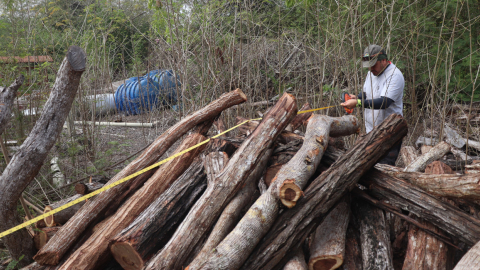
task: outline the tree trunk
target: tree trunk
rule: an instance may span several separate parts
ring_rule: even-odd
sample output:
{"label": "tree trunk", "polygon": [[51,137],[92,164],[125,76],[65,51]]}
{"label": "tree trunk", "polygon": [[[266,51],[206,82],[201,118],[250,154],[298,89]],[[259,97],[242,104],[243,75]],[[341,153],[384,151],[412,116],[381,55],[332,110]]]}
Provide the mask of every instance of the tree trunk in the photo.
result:
{"label": "tree trunk", "polygon": [[150,258],[153,254],[164,246],[176,228],[182,221],[192,206],[198,198],[204,191],[206,187],[206,175],[203,166],[203,159],[198,158],[183,175],[178,178],[178,180],[137,217],[127,228],[122,231],[114,238],[110,247],[112,253],[117,262],[125,269],[143,269],[146,260]]}
{"label": "tree trunk", "polygon": [[286,264],[283,269],[284,270],[308,270],[308,266],[305,259],[303,252],[301,248],[299,248],[295,254]]}
{"label": "tree trunk", "polygon": [[[140,155],[106,184],[111,184],[125,177],[143,169],[155,163],[176,141],[188,131],[197,125],[218,115],[224,110],[232,106],[246,101],[246,97],[240,89],[225,94],[200,110],[186,117],[165,132],[160,136]],[[66,224],[62,228],[56,235],[43,249],[39,251],[35,257],[36,261],[42,264],[56,265],[68,249],[74,244],[76,240],[86,228],[90,224],[103,212],[108,208],[112,201],[121,196],[130,186],[134,184],[135,179],[144,178],[141,176],[103,192],[85,204],[85,206]]]}
{"label": "tree trunk", "polygon": [[[109,241],[129,225],[144,210],[170,186],[190,165],[193,161],[207,145],[203,145],[169,161],[159,168],[155,174],[146,182],[144,186],[125,202],[103,227],[103,228],[97,231],[78,249],[67,260],[60,269],[68,270],[73,269],[93,269],[103,263],[110,257],[110,253],[108,249]],[[206,139],[202,134],[194,133],[185,138],[181,145],[177,149],[174,153],[178,153],[199,143]]]}
{"label": "tree trunk", "polygon": [[101,183],[97,182],[93,182],[91,183],[77,183],[75,186],[75,190],[77,194],[84,195],[88,194],[103,187],[104,185]]}
{"label": "tree trunk", "polygon": [[407,133],[406,123],[401,116],[392,115],[368,134],[358,140],[355,146],[337,160],[332,166],[313,181],[305,192],[305,198],[299,201],[295,209],[285,211],[277,220],[274,226],[263,239],[241,269],[271,269],[276,265],[286,263],[281,261],[286,254],[297,248],[322,220],[326,214],[349,189],[353,188],[360,177],[368,170],[398,141]]}
{"label": "tree trunk", "polygon": [[34,240],[35,246],[37,249],[41,249],[53,236],[59,229],[61,227],[47,227],[45,228],[37,229],[36,232],[34,236]]}
{"label": "tree trunk", "polygon": [[162,251],[155,256],[147,265],[146,269],[181,269],[184,265],[187,258],[202,237],[209,229],[221,213],[222,210],[247,181],[256,181],[256,179],[248,179],[253,172],[258,173],[258,179],[265,168],[267,159],[265,157],[265,153],[271,154],[270,148],[277,137],[296,114],[297,109],[294,97],[289,94],[285,93],[277,103],[265,116],[260,124],[255,130],[236,152],[232,157],[227,166],[215,179],[211,185],[209,185],[205,193],[195,205]]}
{"label": "tree trunk", "polygon": [[34,262],[20,269],[21,270],[45,270],[46,267],[41,265],[36,262]]}
{"label": "tree trunk", "polygon": [[8,125],[9,120],[12,116],[12,111],[13,103],[17,93],[17,91],[23,83],[25,78],[21,74],[10,86],[6,88],[0,87],[0,136]]}
{"label": "tree trunk", "polygon": [[369,192],[377,197],[388,201],[393,205],[408,211],[431,223],[445,232],[454,239],[457,239],[471,246],[480,240],[480,220],[462,212],[460,209],[442,201],[417,187],[402,180],[385,174],[375,169],[367,173],[362,179],[362,183],[369,187]]}
{"label": "tree trunk", "polygon": [[473,246],[461,259],[457,264],[454,269],[455,270],[467,270],[480,269],[480,259],[479,261],[480,255],[480,242],[479,242]]}
{"label": "tree trunk", "polygon": [[[49,151],[55,142],[63,128],[63,125],[72,105],[80,80],[80,78],[85,68],[85,54],[80,47],[71,46],[57,73],[57,77],[49,98],[45,104],[41,116],[37,121],[30,134],[7,166],[0,178],[0,221],[0,231],[4,231],[18,225],[20,219],[16,211],[17,203],[23,191],[38,173],[47,157]],[[19,266],[25,266],[33,262],[32,258],[35,253],[34,242],[26,230],[20,230],[3,238],[6,245],[12,258],[17,259],[22,255],[25,257],[19,262]]]}
{"label": "tree trunk", "polygon": [[401,148],[400,154],[402,158],[405,167],[406,167],[418,158],[418,156],[417,152],[413,146],[405,146]]}
{"label": "tree trunk", "polygon": [[[44,218],[45,223],[48,227],[52,227],[62,225],[66,223],[79,209],[83,206],[84,202],[79,203],[74,205],[51,216],[48,216]],[[45,207],[44,213],[47,213],[68,203],[77,199],[83,195],[78,194],[73,196],[54,203]]]}
{"label": "tree trunk", "polygon": [[339,269],[346,270],[363,270],[362,254],[360,246],[360,237],[358,229],[354,227],[353,221],[350,221],[350,224],[348,225],[346,238],[345,251],[345,256],[343,264]]}
{"label": "tree trunk", "polygon": [[345,244],[347,231],[350,215],[350,207],[348,202],[342,201],[328,214],[320,225],[316,228],[313,240],[310,246],[310,251],[309,270],[326,270],[337,269],[343,263],[345,255]]}
{"label": "tree trunk", "polygon": [[362,200],[357,200],[352,202],[353,206],[352,210],[359,226],[361,246],[362,253],[363,269],[367,269],[371,270],[378,269],[393,269],[393,265],[392,254],[389,236],[385,220],[385,216],[383,210],[377,208]]}
{"label": "tree trunk", "polygon": [[445,142],[441,142],[431,149],[428,153],[424,154],[416,159],[413,163],[409,164],[404,170],[406,172],[415,172],[424,171],[427,165],[434,161],[439,159],[441,158],[450,151],[450,145]]}
{"label": "tree trunk", "polygon": [[358,130],[357,122],[355,116],[345,116],[341,118],[333,118],[321,115],[314,115],[309,123],[302,147],[292,159],[280,169],[267,191],[256,201],[230,234],[219,244],[204,263],[198,262],[192,263],[189,269],[238,269],[248,257],[256,245],[272,226],[278,214],[280,201],[288,207],[293,207],[303,193],[302,189],[316,170],[327,145],[330,132],[333,136],[351,134]]}
{"label": "tree trunk", "polygon": [[234,197],[223,211],[199,254],[195,258],[194,260],[204,261],[211,250],[215,248],[233,229],[240,219],[242,213],[251,206],[254,201],[258,198],[260,194],[258,190],[256,181],[249,181],[243,189]]}

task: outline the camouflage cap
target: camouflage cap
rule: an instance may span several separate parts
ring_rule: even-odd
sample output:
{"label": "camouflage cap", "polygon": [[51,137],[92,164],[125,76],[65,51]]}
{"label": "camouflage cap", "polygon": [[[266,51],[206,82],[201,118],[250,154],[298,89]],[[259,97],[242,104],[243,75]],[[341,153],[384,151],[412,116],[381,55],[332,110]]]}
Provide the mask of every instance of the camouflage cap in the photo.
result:
{"label": "camouflage cap", "polygon": [[387,56],[385,51],[381,46],[374,44],[373,44],[366,47],[362,56],[362,67],[368,68],[374,66],[377,61],[383,59],[387,59]]}

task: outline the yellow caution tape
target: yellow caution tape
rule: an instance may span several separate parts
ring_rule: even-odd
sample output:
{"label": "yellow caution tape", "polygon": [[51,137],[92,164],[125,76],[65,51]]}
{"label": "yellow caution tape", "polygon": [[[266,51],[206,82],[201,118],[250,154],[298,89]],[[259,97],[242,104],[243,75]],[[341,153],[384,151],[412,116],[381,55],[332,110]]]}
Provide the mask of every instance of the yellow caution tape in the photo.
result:
{"label": "yellow caution tape", "polygon": [[[167,162],[192,150],[198,147],[207,143],[212,139],[218,138],[222,135],[235,129],[251,121],[255,121],[262,120],[262,118],[253,119],[247,120],[233,127],[210,138],[176,154],[141,170],[126,177],[81,197],[57,208],[50,211],[27,221],[4,232],[0,233],[0,238],[33,224],[49,216],[51,216],[63,210],[88,199],[102,192],[112,188],[129,180],[141,174],[157,167]],[[330,108],[339,106],[340,105],[335,105],[326,107],[302,111],[296,114],[301,114]]]}

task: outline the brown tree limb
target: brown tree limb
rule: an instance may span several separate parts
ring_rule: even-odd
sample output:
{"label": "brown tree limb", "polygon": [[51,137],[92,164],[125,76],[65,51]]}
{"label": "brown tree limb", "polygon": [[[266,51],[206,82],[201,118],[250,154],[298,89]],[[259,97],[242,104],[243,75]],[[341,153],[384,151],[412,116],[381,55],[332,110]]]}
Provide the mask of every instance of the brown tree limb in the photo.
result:
{"label": "brown tree limb", "polygon": [[[60,134],[67,115],[68,115],[77,91],[81,76],[85,68],[85,54],[81,48],[76,46],[71,46],[57,73],[57,77],[49,98],[45,104],[43,111],[40,117],[37,121],[31,132],[4,171],[0,179],[0,223],[0,231],[4,231],[18,225],[20,219],[16,211],[16,205],[23,191],[33,179],[41,168],[51,148]],[[20,266],[25,266],[32,262],[32,258],[35,252],[33,241],[26,230],[20,230],[3,238],[6,245],[12,258],[18,259],[22,254],[25,257],[19,263]]]}
{"label": "brown tree limb", "polygon": [[[197,125],[218,115],[224,110],[232,106],[246,101],[246,95],[239,89],[223,95],[203,108],[181,120],[180,122],[170,128],[155,140],[146,150],[114,177],[106,184],[111,184],[146,167],[151,165],[161,156],[182,136],[188,131]],[[36,261],[42,264],[56,265],[68,249],[74,244],[76,240],[82,233],[101,213],[107,209],[112,202],[127,190],[133,184],[134,178],[127,183],[121,184],[98,195],[91,200],[66,224],[62,228],[51,241],[40,250],[35,257]],[[147,179],[143,179],[138,185]],[[140,176],[135,179],[142,178]]]}
{"label": "brown tree limb", "polygon": [[420,156],[414,161],[410,164],[403,170],[406,172],[415,172],[424,171],[427,165],[434,161],[439,159],[449,152],[451,148],[449,144],[445,142],[441,142],[434,147],[428,152],[427,153]]}
{"label": "brown tree limb", "polygon": [[287,262],[283,269],[284,270],[307,270],[309,269],[307,264],[305,260],[304,254],[301,248],[299,248],[296,252],[294,256]]}

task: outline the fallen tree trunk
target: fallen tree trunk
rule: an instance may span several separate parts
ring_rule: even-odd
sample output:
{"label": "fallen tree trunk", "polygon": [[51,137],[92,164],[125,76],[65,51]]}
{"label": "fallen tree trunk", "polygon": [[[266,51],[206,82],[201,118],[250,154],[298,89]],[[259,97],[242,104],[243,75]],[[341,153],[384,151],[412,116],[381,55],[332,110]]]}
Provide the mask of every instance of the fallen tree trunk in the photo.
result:
{"label": "fallen tree trunk", "polygon": [[75,189],[76,193],[82,195],[86,195],[103,187],[104,185],[101,183],[97,182],[93,182],[91,183],[78,183],[75,185]]}
{"label": "fallen tree trunk", "polygon": [[35,246],[37,249],[41,249],[53,236],[59,229],[61,227],[47,227],[45,228],[37,229],[36,232],[34,236],[34,240]]}
{"label": "fallen tree trunk", "polygon": [[122,231],[114,238],[110,247],[112,253],[116,261],[125,269],[142,269],[147,261],[153,254],[164,246],[174,232],[178,224],[180,224],[192,206],[205,190],[207,185],[203,159],[198,158],[172,186],[167,190],[153,203],[147,208],[126,228]]}
{"label": "fallen tree trunk", "polygon": [[362,256],[363,269],[393,269],[393,262],[390,241],[385,220],[385,216],[383,210],[372,206],[366,202],[360,200],[352,202],[353,206],[352,210],[359,226]]}
{"label": "fallen tree trunk", "polygon": [[17,93],[17,91],[23,83],[25,78],[21,74],[10,86],[6,88],[0,87],[0,136],[8,125],[9,120],[12,116],[12,111],[13,103]]}
{"label": "fallen tree trunk", "polygon": [[[207,145],[203,145],[169,161],[159,168],[155,174],[146,182],[144,186],[125,202],[101,229],[97,231],[78,249],[70,256],[60,269],[84,269],[93,269],[105,261],[110,257],[110,253],[108,249],[109,241],[129,225],[144,210],[170,186],[190,165],[193,161]],[[206,134],[213,121],[209,121],[208,128],[200,128],[200,133],[194,133],[186,137],[182,143],[174,153],[178,153],[191,147],[207,139],[201,134]]]}
{"label": "fallen tree trunk", "polygon": [[450,151],[450,145],[445,142],[441,142],[431,149],[428,153],[424,154],[419,157],[413,162],[407,166],[404,170],[406,172],[413,172],[424,171],[427,165],[434,161],[438,160]]}
{"label": "fallen tree trunk", "polygon": [[[46,226],[51,227],[62,225],[66,223],[79,209],[83,206],[84,202],[79,203],[74,205],[53,215],[45,217],[44,219]],[[77,199],[82,196],[78,194],[73,196],[54,203],[55,204],[47,205],[44,210],[44,213],[47,213],[64,205]]]}
{"label": "fallen tree trunk", "polygon": [[336,161],[332,166],[313,181],[305,192],[305,199],[299,201],[295,209],[285,211],[277,220],[274,226],[257,246],[241,269],[272,269],[276,265],[286,263],[281,261],[287,253],[295,250],[323,219],[325,215],[349,189],[353,188],[360,176],[368,170],[398,141],[407,133],[406,123],[401,116],[392,115],[371,132],[357,141],[354,147]]}
{"label": "fallen tree trunk", "polygon": [[341,118],[333,118],[321,115],[314,115],[309,122],[304,142],[301,148],[291,160],[280,169],[267,191],[255,202],[229,235],[218,245],[205,262],[195,261],[189,266],[189,270],[200,269],[238,269],[248,257],[256,245],[272,226],[278,214],[280,201],[288,207],[293,207],[303,193],[302,189],[316,170],[328,143],[329,134],[333,136],[352,134],[358,130],[357,121],[354,116],[345,116]]}
{"label": "fallen tree trunk", "polygon": [[286,264],[283,269],[284,270],[307,270],[309,269],[304,256],[303,252],[301,248],[299,248],[295,254]]}
{"label": "fallen tree trunk", "polygon": [[[160,157],[182,136],[188,131],[197,125],[218,115],[224,110],[232,106],[246,101],[246,95],[239,89],[223,95],[208,105],[183,119],[178,123],[166,131],[160,136],[140,155],[106,184],[111,184],[151,165]],[[146,180],[141,176],[101,193],[85,204],[85,206],[66,224],[62,228],[56,235],[43,249],[38,252],[34,259],[41,264],[56,265],[68,249],[74,244],[76,240],[89,225],[104,211],[108,208],[111,203],[125,192],[128,192],[128,187],[134,185],[137,179],[143,179],[135,185],[139,186]]]}
{"label": "fallen tree trunk", "polygon": [[[224,170],[215,178],[213,185],[209,186],[204,194],[195,205],[162,251],[159,252],[148,264],[146,269],[181,269],[184,265],[189,255],[208,229],[212,226],[217,217],[220,215],[222,210],[231,199],[240,189],[254,171],[258,173],[258,179],[266,165],[265,153],[271,154],[269,149],[277,137],[296,114],[297,109],[294,97],[289,94],[285,93],[277,103],[266,115],[261,123],[250,136],[235,153]],[[263,168],[256,168],[260,166],[260,161]],[[256,181],[256,179],[249,179],[249,181]]]}
{"label": "fallen tree trunk", "polygon": [[[68,51],[66,57],[59,68],[54,86],[41,114],[31,132],[5,169],[3,173],[0,177],[0,221],[0,231],[5,231],[19,224],[19,219],[16,209],[17,203],[23,191],[38,173],[47,157],[49,151],[62,131],[63,125],[69,112],[77,91],[81,76],[85,68],[85,62],[86,58],[85,54],[81,48],[76,46],[71,46]],[[17,259],[22,255],[25,257],[19,262],[19,266],[25,266],[33,262],[32,258],[35,253],[34,242],[26,230],[21,230],[4,237],[3,239],[7,247],[12,258]]]}
{"label": "fallen tree trunk", "polygon": [[260,194],[258,190],[256,181],[248,181],[243,189],[237,193],[237,194],[224,209],[213,229],[203,247],[194,260],[205,261],[209,252],[217,246],[233,229],[238,222],[245,210],[249,208],[254,201],[258,198]]}
{"label": "fallen tree trunk", "polygon": [[[313,115],[313,112],[308,112],[306,113],[298,114],[291,122],[289,125],[290,129],[292,132],[299,128],[302,125],[306,125],[307,120]],[[309,103],[305,103],[299,110],[299,112],[310,110],[312,109]]]}
{"label": "fallen tree trunk", "polygon": [[345,248],[345,255],[343,265],[338,269],[347,270],[362,270],[363,268],[362,255],[360,245],[360,238],[359,233],[357,229],[353,227],[354,225],[352,221],[351,221],[347,229],[346,241]]}
{"label": "fallen tree trunk", "polygon": [[465,270],[480,269],[480,259],[479,261],[480,255],[480,242],[479,242],[473,246],[461,259],[457,264],[453,270]]}
{"label": "fallen tree trunk", "polygon": [[347,231],[350,215],[350,205],[346,201],[342,201],[328,214],[320,225],[316,229],[310,248],[309,270],[327,270],[336,269],[342,265],[345,255],[345,244]]}
{"label": "fallen tree trunk", "polygon": [[441,229],[454,239],[458,239],[470,246],[473,245],[480,240],[480,220],[462,212],[460,209],[442,201],[417,187],[402,180],[385,174],[375,169],[367,173],[362,179],[362,183],[366,184],[369,188],[369,192],[379,198],[387,200],[394,206],[407,210]]}
{"label": "fallen tree trunk", "polygon": [[401,148],[400,155],[402,158],[405,167],[412,163],[414,161],[418,158],[418,156],[417,152],[413,146],[405,146]]}

